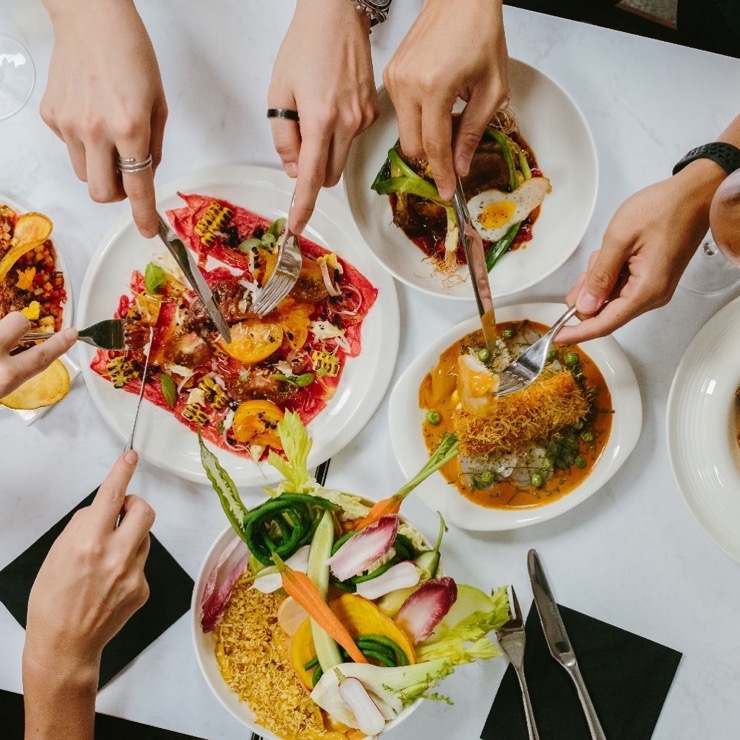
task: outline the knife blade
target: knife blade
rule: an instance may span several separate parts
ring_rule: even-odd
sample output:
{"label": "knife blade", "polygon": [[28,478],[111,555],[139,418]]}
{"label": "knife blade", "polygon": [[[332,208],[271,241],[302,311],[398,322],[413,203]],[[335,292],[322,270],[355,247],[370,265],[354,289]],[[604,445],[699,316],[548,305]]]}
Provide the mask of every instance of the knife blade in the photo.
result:
{"label": "knife blade", "polygon": [[456,191],[453,197],[452,203],[470,274],[485,341],[490,352],[494,350],[497,333],[493,302],[483,244],[481,236],[475,228],[465,198],[461,178],[457,177]]}
{"label": "knife blade", "polygon": [[546,641],[552,657],[564,667],[574,682],[593,740],[605,740],[605,735],[583,680],[573,648],[536,549],[530,549],[528,555],[528,570],[535,603]]}
{"label": "knife blade", "polygon": [[210,318],[226,343],[231,343],[231,338],[229,328],[225,318],[218,305],[196,261],[193,256],[162,216],[158,212],[158,235],[167,248],[182,271],[188,283],[202,302]]}

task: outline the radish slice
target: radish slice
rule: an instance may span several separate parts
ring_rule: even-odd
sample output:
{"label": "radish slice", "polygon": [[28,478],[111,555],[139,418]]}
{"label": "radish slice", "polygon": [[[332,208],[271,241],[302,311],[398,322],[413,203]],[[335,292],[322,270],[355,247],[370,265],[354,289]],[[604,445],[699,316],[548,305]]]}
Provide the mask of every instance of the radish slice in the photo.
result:
{"label": "radish slice", "polygon": [[236,538],[232,545],[224,551],[208,577],[201,600],[201,625],[203,632],[210,632],[216,627],[222,616],[231,594],[233,587],[244,571],[249,552],[242,540]]}
{"label": "radish slice", "polygon": [[420,581],[421,571],[412,561],[404,561],[393,566],[384,573],[373,579],[358,583],[356,589],[358,595],[371,600],[377,599],[393,591],[414,586]]}
{"label": "radish slice", "polygon": [[457,599],[457,587],[455,582],[450,576],[426,581],[420,588],[408,597],[397,614],[395,621],[400,626],[408,633],[414,643],[418,643],[430,635],[439,622],[443,619]]}
{"label": "radish slice", "polygon": [[368,736],[375,736],[381,733],[385,726],[385,718],[362,683],[358,679],[350,677],[339,677],[339,694],[353,713],[359,730]]}
{"label": "radish slice", "polygon": [[[254,581],[254,588],[263,593],[272,593],[282,587],[282,577],[275,567],[270,566],[259,572]],[[308,569],[308,556],[311,545],[305,545],[298,550],[289,558],[284,562],[294,570],[302,573],[306,573]]]}
{"label": "radish slice", "polygon": [[350,537],[327,562],[336,578],[340,581],[344,581],[367,570],[370,566],[389,552],[396,538],[399,520],[397,515],[388,515],[382,517],[376,522]]}
{"label": "radish slice", "polygon": [[307,611],[291,597],[287,597],[280,605],[277,612],[278,624],[289,637],[292,637],[298,630],[301,624],[308,615]]}
{"label": "radish slice", "polygon": [[329,270],[329,266],[325,260],[321,260],[320,267],[323,281],[329,295],[333,297],[337,297],[341,295],[341,290],[335,285]]}

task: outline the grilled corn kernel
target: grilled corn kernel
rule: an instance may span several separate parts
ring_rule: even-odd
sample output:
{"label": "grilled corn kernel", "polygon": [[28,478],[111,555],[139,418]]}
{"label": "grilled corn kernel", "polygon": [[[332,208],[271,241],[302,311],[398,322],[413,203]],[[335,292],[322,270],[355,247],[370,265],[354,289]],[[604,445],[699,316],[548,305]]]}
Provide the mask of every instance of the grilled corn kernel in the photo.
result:
{"label": "grilled corn kernel", "polygon": [[208,422],[209,418],[206,412],[197,404],[188,404],[183,409],[182,413],[184,418],[199,424],[205,424]]}
{"label": "grilled corn kernel", "polygon": [[210,403],[213,408],[218,410],[224,407],[228,400],[224,391],[218,383],[210,376],[205,376],[200,382],[198,387],[204,391],[207,402]]}
{"label": "grilled corn kernel", "polygon": [[202,243],[206,246],[212,246],[215,240],[216,233],[224,229],[233,217],[233,211],[227,207],[221,206],[218,202],[213,202],[196,224],[195,231],[201,238]]}
{"label": "grilled corn kernel", "polygon": [[107,371],[112,383],[116,388],[120,388],[139,376],[139,372],[134,366],[132,362],[123,356],[119,356],[110,360],[107,366]]}
{"label": "grilled corn kernel", "polygon": [[319,375],[335,377],[339,374],[340,368],[339,358],[336,355],[325,350],[314,350],[312,354],[312,359],[315,370]]}

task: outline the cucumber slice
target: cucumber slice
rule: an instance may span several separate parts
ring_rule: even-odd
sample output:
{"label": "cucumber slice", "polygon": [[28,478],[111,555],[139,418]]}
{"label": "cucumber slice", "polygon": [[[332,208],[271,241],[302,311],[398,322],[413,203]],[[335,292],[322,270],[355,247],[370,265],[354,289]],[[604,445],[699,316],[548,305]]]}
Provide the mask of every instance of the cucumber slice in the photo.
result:
{"label": "cucumber slice", "polygon": [[[330,511],[325,511],[314,533],[310,548],[307,574],[326,601],[328,595],[330,572],[329,567],[326,563],[331,556],[331,552],[334,541],[334,521]],[[325,673],[343,662],[337,643],[311,618],[311,630],[317,658],[322,669]]]}

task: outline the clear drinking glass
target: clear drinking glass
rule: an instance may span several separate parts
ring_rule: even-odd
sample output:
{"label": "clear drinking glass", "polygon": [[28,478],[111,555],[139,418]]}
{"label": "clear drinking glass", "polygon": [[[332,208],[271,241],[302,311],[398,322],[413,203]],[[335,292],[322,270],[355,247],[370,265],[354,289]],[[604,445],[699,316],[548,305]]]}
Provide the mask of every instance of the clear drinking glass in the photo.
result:
{"label": "clear drinking glass", "polygon": [[710,230],[687,267],[678,285],[695,293],[706,295],[720,294],[740,285],[740,225],[740,169],[725,179],[715,194],[710,211]]}
{"label": "clear drinking glass", "polygon": [[31,55],[28,51],[20,42],[13,38],[5,35],[0,35],[0,120],[9,118],[22,109],[31,96],[35,82],[35,69]]}

